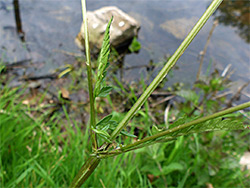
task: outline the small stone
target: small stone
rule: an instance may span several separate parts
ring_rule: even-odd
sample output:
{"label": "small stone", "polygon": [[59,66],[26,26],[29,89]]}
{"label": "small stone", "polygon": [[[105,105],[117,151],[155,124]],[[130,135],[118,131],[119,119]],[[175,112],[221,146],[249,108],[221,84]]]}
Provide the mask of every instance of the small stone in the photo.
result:
{"label": "small stone", "polygon": [[243,156],[241,157],[240,162],[240,163],[242,166],[246,166],[247,169],[250,170],[250,152],[245,152]]}
{"label": "small stone", "polygon": [[162,28],[162,29],[172,34],[173,35],[178,39],[184,39],[191,30],[195,24],[195,23],[200,19],[196,17],[193,17],[189,18],[181,18],[173,20],[167,20],[159,26]]}
{"label": "small stone", "polygon": [[[97,53],[101,48],[105,31],[108,23],[113,15],[113,21],[111,25],[110,34],[110,43],[114,48],[118,48],[122,46],[129,45],[129,44],[135,36],[137,36],[140,28],[140,24],[133,18],[116,7],[112,6],[108,7],[104,7],[100,9],[96,10],[92,12],[88,11],[87,13],[89,33],[89,38],[91,50],[97,50]],[[84,25],[82,24],[80,33],[77,36],[75,41],[79,48],[83,50],[84,48]]]}

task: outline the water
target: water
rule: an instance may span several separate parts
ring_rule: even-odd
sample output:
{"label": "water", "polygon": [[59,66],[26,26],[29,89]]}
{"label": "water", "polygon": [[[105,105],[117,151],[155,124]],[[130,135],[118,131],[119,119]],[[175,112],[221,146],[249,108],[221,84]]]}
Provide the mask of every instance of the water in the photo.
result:
{"label": "water", "polygon": [[[79,49],[75,46],[74,39],[80,30],[81,22],[81,8],[80,1],[58,0],[23,0],[19,2],[20,15],[22,23],[22,30],[24,33],[24,41],[23,43],[16,31],[14,8],[11,0],[0,0],[0,53],[1,59],[5,62],[13,62],[25,59],[32,59],[33,65],[19,73],[25,75],[44,75],[52,72],[57,68],[65,64],[74,62],[74,58],[59,51],[66,51],[76,53],[80,53]],[[104,1],[98,0],[87,0],[87,10],[94,10],[104,6],[116,6],[136,18],[141,24],[141,29],[139,33],[139,40],[142,44],[142,48],[138,54],[126,55],[124,63],[124,67],[143,65],[147,65],[150,60],[157,62],[162,61],[164,56],[172,54],[177,48],[183,40],[182,35],[188,31],[189,27],[193,25],[207,8],[211,1],[207,0],[187,0],[183,1],[171,0],[108,0]],[[245,82],[250,81],[250,65],[249,26],[250,25],[249,16],[245,16],[245,20],[246,26],[242,27],[242,23],[237,23],[237,19],[231,15],[232,11],[237,16],[241,15],[241,10],[246,7],[249,13],[249,6],[247,1],[242,1],[243,5],[238,9],[234,11],[222,7],[207,23],[191,44],[183,55],[179,60],[177,64],[180,69],[174,72],[174,76],[169,80],[173,80],[168,84],[178,81],[188,84],[192,83],[195,79],[199,64],[197,57],[204,47],[215,17],[220,16],[221,23],[215,28],[204,60],[203,73],[205,72],[210,60],[221,72],[228,64],[232,64],[232,68],[235,72],[232,78],[236,83],[236,86],[241,86]],[[145,68],[139,69],[130,69],[124,73],[125,80],[129,82],[137,78],[138,72],[145,73]],[[179,20],[186,23],[186,28],[171,31],[171,28],[167,28],[170,23],[174,24],[173,29]],[[249,85],[244,91],[250,93]],[[182,34],[177,35],[177,31]],[[247,6],[243,4],[247,2]]]}

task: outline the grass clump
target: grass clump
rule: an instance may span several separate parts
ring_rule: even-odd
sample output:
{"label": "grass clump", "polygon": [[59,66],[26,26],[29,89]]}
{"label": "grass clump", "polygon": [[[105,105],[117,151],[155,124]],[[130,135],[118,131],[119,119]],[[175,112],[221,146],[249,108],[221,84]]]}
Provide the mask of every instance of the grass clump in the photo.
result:
{"label": "grass clump", "polygon": [[[67,186],[72,179],[72,171],[77,170],[75,164],[82,165],[81,159],[87,155],[88,144],[88,137],[82,137],[81,126],[72,120],[68,121],[61,121],[68,115],[61,112],[57,112],[53,114],[48,118],[46,114],[41,116],[32,112],[26,105],[22,104],[24,100],[26,91],[24,86],[16,88],[8,88],[8,86],[4,86],[0,92],[0,145],[0,162],[1,166],[0,177],[1,187],[52,187]],[[65,131],[61,131],[63,127]]]}
{"label": "grass clump", "polygon": [[[74,120],[67,111],[67,104],[62,104],[61,109],[53,113],[47,113],[41,114],[24,104],[27,91],[24,86],[15,88],[10,88],[7,86],[1,86],[0,99],[0,130],[1,147],[0,153],[1,175],[1,187],[67,187],[73,179],[83,161],[87,160],[91,153],[91,145],[88,133],[89,127]],[[110,158],[105,159],[95,171],[95,174],[89,177],[83,186],[90,187],[99,187],[103,186],[108,187],[163,187],[167,186],[182,187],[203,187],[209,184],[220,187],[244,187],[249,186],[247,171],[242,171],[239,163],[239,158],[243,153],[249,149],[249,136],[250,130],[229,132],[224,131],[194,134],[179,137],[175,141],[164,143],[160,143]],[[140,109],[135,117],[130,123],[127,131],[135,135],[140,139],[145,137],[145,134],[151,135],[157,133],[152,130],[152,125],[155,124],[150,115],[150,104],[149,102]],[[185,108],[187,114],[191,112],[190,104],[195,101],[193,97],[185,97],[184,92],[180,96],[186,98],[184,101],[172,104],[176,106],[170,110],[169,117],[170,125],[173,117],[177,118],[182,116],[181,109]],[[112,120],[119,122],[125,116],[125,112],[112,112]],[[126,145],[131,144],[131,138],[121,134],[117,141]],[[247,120],[238,113],[229,118],[239,118],[244,122]],[[166,126],[163,120],[159,120],[158,129],[162,129]],[[211,114],[219,109],[213,107],[210,111],[205,113]],[[161,111],[160,118],[165,114]],[[117,105],[109,103],[104,105]],[[134,99],[134,95],[130,96]],[[176,113],[177,110],[180,114]]]}

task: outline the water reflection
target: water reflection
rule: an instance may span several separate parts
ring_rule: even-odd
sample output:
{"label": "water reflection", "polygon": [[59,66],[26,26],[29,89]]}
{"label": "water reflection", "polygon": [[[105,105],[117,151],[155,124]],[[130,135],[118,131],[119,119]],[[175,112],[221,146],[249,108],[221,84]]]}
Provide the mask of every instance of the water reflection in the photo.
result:
{"label": "water reflection", "polygon": [[[14,11],[14,2],[18,2],[18,0],[0,0],[0,33],[0,51],[0,58],[5,62],[12,62],[21,61],[27,59],[32,59],[32,66],[27,67],[23,74],[37,76],[41,76],[53,73],[55,69],[69,63],[73,63],[75,60],[74,56],[65,54],[79,54],[80,51],[75,44],[74,39],[79,31],[82,23],[81,14],[80,1],[73,1],[63,0],[59,1],[51,0],[52,1],[44,0],[37,1],[31,0],[19,1],[19,11]],[[123,77],[129,82],[137,79],[142,74],[147,74],[147,70],[149,59],[156,63],[165,62],[164,56],[173,54],[182,40],[175,36],[176,32],[170,32],[162,27],[164,23],[174,23],[172,27],[177,27],[179,20],[192,21],[185,25],[184,30],[188,27],[194,25],[192,18],[198,19],[202,14],[211,0],[199,1],[190,0],[182,1],[169,0],[145,1],[138,0],[128,1],[112,0],[106,1],[92,0],[88,0],[88,10],[92,11],[100,8],[104,6],[116,6],[135,18],[141,23],[141,28],[138,39],[142,47],[139,54],[118,55],[114,64],[123,69],[119,76]],[[236,70],[235,75],[231,80],[238,80],[249,81],[249,44],[244,41],[250,41],[249,36],[249,20],[247,13],[249,14],[249,1],[230,1],[226,0],[216,15],[219,19],[220,23],[214,32],[207,50],[207,54],[204,58],[203,72],[205,72],[210,59],[222,71],[228,64],[232,64],[232,69]],[[213,23],[211,18],[207,23],[180,59],[178,63],[180,68],[170,80],[169,84],[182,81],[182,77],[185,76],[185,83],[195,79],[195,74],[192,73],[198,70],[197,56],[200,50],[204,47],[208,35]],[[15,12],[19,14],[21,26],[18,30],[25,33],[25,44],[21,41],[16,31],[18,27],[18,18],[15,24]],[[222,24],[232,25],[239,29],[246,40],[244,40],[235,33],[233,27],[226,27]]]}
{"label": "water reflection", "polygon": [[22,23],[20,14],[19,5],[19,0],[13,0],[14,12],[16,25],[16,29],[20,39],[21,39],[22,42],[25,42],[25,34],[22,28]]}
{"label": "water reflection", "polygon": [[221,23],[225,25],[230,26],[237,28],[237,32],[240,36],[242,38],[248,43],[250,42],[250,1],[246,0],[244,1],[226,0],[228,1],[223,1],[223,2],[219,7],[220,15],[216,17],[219,21]]}

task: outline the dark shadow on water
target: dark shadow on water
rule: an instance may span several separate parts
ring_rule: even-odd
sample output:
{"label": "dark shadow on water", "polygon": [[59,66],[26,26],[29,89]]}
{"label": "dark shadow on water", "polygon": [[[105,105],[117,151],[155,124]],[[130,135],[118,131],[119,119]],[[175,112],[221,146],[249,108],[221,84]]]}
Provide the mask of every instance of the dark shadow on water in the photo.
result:
{"label": "dark shadow on water", "polygon": [[248,0],[241,0],[237,1],[233,0],[226,0],[219,6],[218,10],[220,11],[220,15],[216,16],[215,19],[218,19],[220,24],[221,23],[227,26],[231,26],[237,29],[237,32],[241,38],[245,40],[248,44],[250,41],[250,1]]}
{"label": "dark shadow on water", "polygon": [[13,0],[14,12],[16,25],[16,29],[20,39],[21,39],[22,42],[25,42],[25,34],[22,28],[22,24],[20,12],[19,5],[19,0]]}

